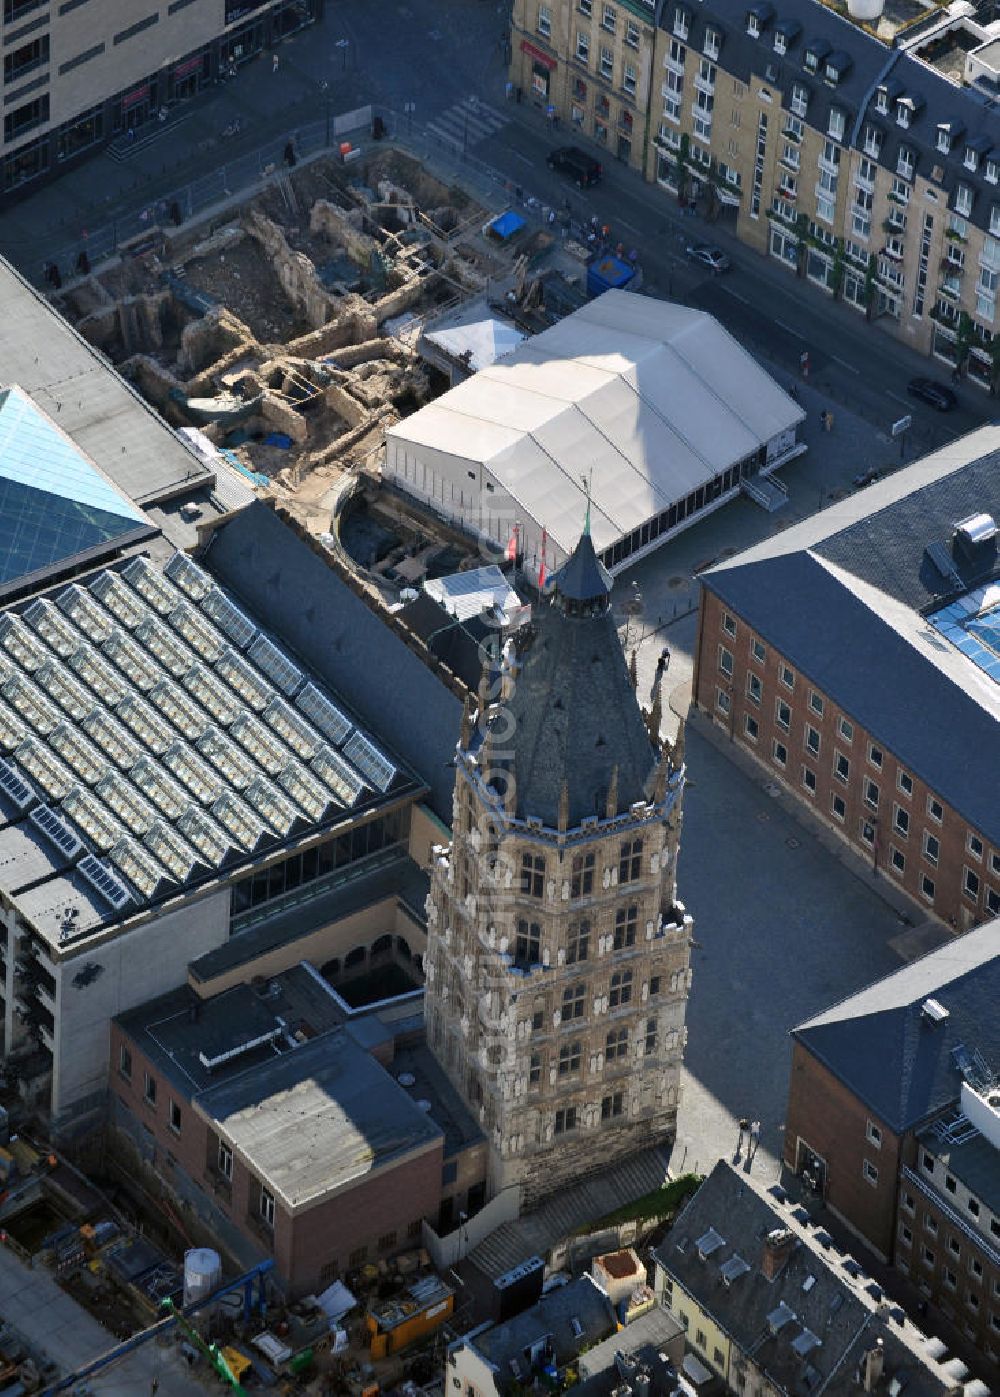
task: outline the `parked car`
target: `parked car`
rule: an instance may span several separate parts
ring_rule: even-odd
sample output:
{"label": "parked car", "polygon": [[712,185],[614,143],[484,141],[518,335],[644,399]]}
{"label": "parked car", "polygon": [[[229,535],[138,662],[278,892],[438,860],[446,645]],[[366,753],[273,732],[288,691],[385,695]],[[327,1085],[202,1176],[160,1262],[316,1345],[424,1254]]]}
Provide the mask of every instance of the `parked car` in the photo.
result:
{"label": "parked car", "polygon": [[907,386],[907,390],[909,394],[941,412],[949,411],[955,407],[958,401],[955,393],[948,387],[934,380],[922,377],[917,377],[910,380]]}
{"label": "parked car", "polygon": [[578,188],[586,188],[597,184],[602,177],[603,167],[597,159],[578,147],[570,146],[555,149],[545,158],[549,168],[566,175],[574,181]]}
{"label": "parked car", "polygon": [[714,274],[718,275],[731,269],[732,264],[729,256],[716,246],[705,244],[696,244],[687,246],[686,251],[688,258],[701,264],[706,267]]}

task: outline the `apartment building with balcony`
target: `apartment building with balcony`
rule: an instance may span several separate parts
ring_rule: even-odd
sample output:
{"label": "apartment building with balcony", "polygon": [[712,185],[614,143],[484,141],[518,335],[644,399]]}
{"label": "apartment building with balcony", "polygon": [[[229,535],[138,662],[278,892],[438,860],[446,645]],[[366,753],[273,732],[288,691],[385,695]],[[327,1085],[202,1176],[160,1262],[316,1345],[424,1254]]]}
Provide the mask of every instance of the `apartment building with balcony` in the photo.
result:
{"label": "apartment building with balcony", "polygon": [[693,691],[695,703],[861,857],[870,864],[872,878],[890,878],[922,908],[959,930],[1000,914],[1000,823],[995,781],[1000,699],[1000,655],[995,580],[1000,573],[996,523],[1000,431],[991,425],[704,573]]}
{"label": "apartment building with balcony", "polygon": [[1,37],[3,48],[3,129],[0,135],[0,202],[104,147],[109,142],[148,127],[174,106],[321,16],[323,0],[152,0],[140,5],[128,0],[3,0]]}
{"label": "apartment building with balcony", "polygon": [[968,41],[952,33],[962,21],[943,10],[897,31],[888,43],[815,0],[705,0],[667,0],[660,11],[653,66],[646,175],[669,195],[729,221],[744,242],[919,350],[963,371],[973,383],[989,389],[1000,365],[994,346],[997,283],[1000,270],[1000,130],[991,102],[994,77],[983,77],[982,64],[956,68],[954,54],[980,37],[985,55],[994,29],[980,25]]}
{"label": "apartment building with balcony", "polygon": [[605,153],[643,172],[647,145],[646,120],[650,105],[650,83],[653,70],[656,0],[515,0],[512,17],[511,80],[527,99],[544,108],[566,131],[567,141],[581,135]]}
{"label": "apartment building with balcony", "polygon": [[996,1368],[1000,1355],[1000,1035],[995,1008],[1000,982],[1000,921],[991,921],[819,1014],[793,1030],[793,1051],[783,1160],[863,1242],[910,1281],[947,1327],[944,1335],[974,1349]]}

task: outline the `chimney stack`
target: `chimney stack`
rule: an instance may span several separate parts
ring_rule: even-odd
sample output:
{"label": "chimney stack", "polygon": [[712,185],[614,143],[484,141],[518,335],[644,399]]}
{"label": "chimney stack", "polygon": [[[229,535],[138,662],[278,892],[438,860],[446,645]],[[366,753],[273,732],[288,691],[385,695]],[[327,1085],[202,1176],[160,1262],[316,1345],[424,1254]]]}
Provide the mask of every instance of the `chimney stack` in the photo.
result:
{"label": "chimney stack", "polygon": [[787,1262],[795,1243],[794,1234],[788,1229],[779,1227],[771,1230],[766,1236],[761,1267],[764,1278],[770,1281],[776,1277]]}
{"label": "chimney stack", "polygon": [[878,1338],[875,1344],[864,1355],[862,1366],[862,1381],[865,1392],[869,1393],[874,1392],[883,1374],[884,1366],[884,1344],[882,1338]]}

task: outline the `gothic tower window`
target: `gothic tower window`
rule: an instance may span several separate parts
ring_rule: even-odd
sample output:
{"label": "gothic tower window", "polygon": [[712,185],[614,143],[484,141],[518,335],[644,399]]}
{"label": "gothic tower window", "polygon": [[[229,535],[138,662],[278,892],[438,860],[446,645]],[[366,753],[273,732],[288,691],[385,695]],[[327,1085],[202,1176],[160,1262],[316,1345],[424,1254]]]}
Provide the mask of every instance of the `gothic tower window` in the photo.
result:
{"label": "gothic tower window", "polygon": [[586,920],[570,925],[567,943],[566,964],[574,964],[587,961],[589,949],[590,923]]}
{"label": "gothic tower window", "polygon": [[631,904],[626,907],[617,909],[615,914],[614,949],[621,950],[635,945],[638,919],[638,908],[636,904]]}
{"label": "gothic tower window", "polygon": [[612,974],[609,995],[609,1008],[615,1008],[626,1005],[631,1001],[633,976],[631,969]]}
{"label": "gothic tower window", "polygon": [[577,1113],[575,1107],[569,1107],[556,1111],[555,1116],[554,1128],[555,1134],[560,1134],[575,1130],[577,1122]]}
{"label": "gothic tower window", "polygon": [[574,856],[572,863],[570,896],[573,900],[592,895],[595,863],[595,857],[593,853],[588,853]]}
{"label": "gothic tower window", "polygon": [[563,993],[561,1014],[563,1023],[584,1017],[585,1008],[585,988],[583,984],[578,982],[566,988]]}
{"label": "gothic tower window", "polygon": [[540,924],[536,922],[530,922],[525,919],[519,919],[517,923],[517,933],[515,943],[515,964],[520,968],[525,969],[540,963]]}
{"label": "gothic tower window", "polygon": [[625,1058],[628,1052],[628,1031],[627,1027],[612,1029],[606,1036],[606,1060],[609,1064],[617,1060]]}
{"label": "gothic tower window", "polygon": [[545,861],[543,856],[526,853],[521,856],[521,894],[541,899],[544,891]]}
{"label": "gothic tower window", "polygon": [[558,1070],[558,1076],[563,1077],[578,1073],[580,1068],[581,1058],[581,1046],[580,1041],[562,1045],[559,1051]]}
{"label": "gothic tower window", "polygon": [[643,844],[642,839],[625,840],[621,846],[619,862],[619,884],[637,881],[641,876],[641,871]]}

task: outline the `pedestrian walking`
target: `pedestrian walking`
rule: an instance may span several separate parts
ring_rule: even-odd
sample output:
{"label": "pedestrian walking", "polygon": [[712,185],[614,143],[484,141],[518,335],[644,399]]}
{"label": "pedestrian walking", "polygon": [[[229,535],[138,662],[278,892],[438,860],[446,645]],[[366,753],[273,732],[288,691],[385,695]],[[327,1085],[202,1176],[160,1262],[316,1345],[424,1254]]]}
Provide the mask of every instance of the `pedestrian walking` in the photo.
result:
{"label": "pedestrian walking", "polygon": [[286,164],[289,168],[293,168],[297,162],[293,140],[290,138],[286,143],[284,148],[283,157]]}
{"label": "pedestrian walking", "polygon": [[280,60],[277,51],[272,56],[272,72],[276,74],[278,72]]}
{"label": "pedestrian walking", "polygon": [[737,1148],[734,1159],[739,1160],[741,1156],[744,1142],[744,1137],[748,1134],[749,1128],[749,1121],[746,1117],[741,1117],[738,1122],[739,1130]]}
{"label": "pedestrian walking", "polygon": [[826,414],[825,427],[826,432],[828,433],[832,432],[834,418],[831,410],[827,410]]}
{"label": "pedestrian walking", "polygon": [[660,652],[659,663],[665,671],[669,669],[671,654],[669,647],[665,645]]}
{"label": "pedestrian walking", "polygon": [[748,1162],[752,1162],[759,1146],[760,1132],[761,1128],[760,1121],[755,1119],[751,1122],[749,1130]]}

